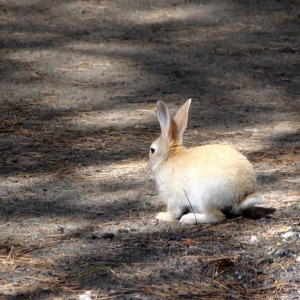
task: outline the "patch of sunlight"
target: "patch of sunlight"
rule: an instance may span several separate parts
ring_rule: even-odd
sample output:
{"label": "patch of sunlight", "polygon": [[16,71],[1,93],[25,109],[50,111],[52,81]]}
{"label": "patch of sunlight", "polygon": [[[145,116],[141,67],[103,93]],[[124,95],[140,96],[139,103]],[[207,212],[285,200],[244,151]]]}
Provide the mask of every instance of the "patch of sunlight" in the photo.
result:
{"label": "patch of sunlight", "polygon": [[61,68],[59,68],[60,71],[69,72],[73,73],[74,71],[76,72],[85,71],[92,68],[105,68],[110,67],[113,65],[112,64],[108,59],[104,59],[102,58],[101,60],[97,59],[91,60],[80,60],[74,63],[70,63],[68,66]]}
{"label": "patch of sunlight", "polygon": [[151,106],[146,104],[141,110],[139,106],[133,104],[125,108],[126,107],[119,108],[115,110],[92,111],[84,112],[80,112],[69,121],[71,125],[80,126],[105,126],[105,127],[113,125],[122,126],[132,126],[137,129],[147,125],[149,121],[155,120],[156,117],[155,112],[155,108],[153,104]]}
{"label": "patch of sunlight", "polygon": [[121,178],[136,177],[138,173],[143,173],[148,172],[148,166],[146,161],[137,160],[131,161],[133,160],[127,161],[118,162],[114,162],[113,164],[103,166],[95,165],[84,167],[78,168],[71,174],[72,180],[79,181],[98,181],[104,178]]}
{"label": "patch of sunlight", "polygon": [[196,5],[192,4],[179,6],[170,6],[149,10],[139,11],[135,13],[130,14],[129,17],[130,21],[137,24],[144,23],[160,23],[174,21],[199,20],[211,21],[215,21],[216,12],[219,7],[213,3],[203,5]]}
{"label": "patch of sunlight", "polygon": [[0,182],[0,198],[2,195],[2,193],[6,194],[6,190],[4,189],[15,189],[15,190],[35,185],[40,183],[43,184],[50,181],[54,178],[55,178],[55,174],[46,173],[44,174],[34,174],[27,175],[23,173],[19,175],[13,175],[5,177],[7,178],[2,178]]}

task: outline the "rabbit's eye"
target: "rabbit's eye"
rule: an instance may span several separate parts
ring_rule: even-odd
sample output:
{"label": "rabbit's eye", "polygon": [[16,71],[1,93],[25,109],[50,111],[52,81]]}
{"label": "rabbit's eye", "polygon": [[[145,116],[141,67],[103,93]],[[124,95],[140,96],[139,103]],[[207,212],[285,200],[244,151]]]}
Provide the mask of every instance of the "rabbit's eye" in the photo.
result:
{"label": "rabbit's eye", "polygon": [[155,148],[151,147],[150,150],[151,154],[154,154],[155,150]]}

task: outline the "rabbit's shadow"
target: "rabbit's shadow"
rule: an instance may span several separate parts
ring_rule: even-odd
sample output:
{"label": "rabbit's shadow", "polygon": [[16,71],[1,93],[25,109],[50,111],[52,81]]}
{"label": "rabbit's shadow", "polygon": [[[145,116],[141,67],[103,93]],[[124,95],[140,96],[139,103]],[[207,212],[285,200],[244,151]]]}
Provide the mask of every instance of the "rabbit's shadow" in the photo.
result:
{"label": "rabbit's shadow", "polygon": [[[270,218],[270,215],[275,213],[277,209],[273,208],[268,208],[256,206],[250,209],[243,211],[243,212],[242,216],[246,218],[253,219],[259,219],[266,218]],[[227,207],[229,208],[224,209],[223,213],[224,213],[227,219],[233,219],[240,216],[240,215],[235,214],[232,212],[231,207]]]}

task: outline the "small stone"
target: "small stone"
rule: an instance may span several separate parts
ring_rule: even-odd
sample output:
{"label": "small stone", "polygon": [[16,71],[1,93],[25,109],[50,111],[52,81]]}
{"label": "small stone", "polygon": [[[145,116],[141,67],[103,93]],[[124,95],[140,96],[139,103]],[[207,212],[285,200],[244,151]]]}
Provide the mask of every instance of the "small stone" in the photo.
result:
{"label": "small stone", "polygon": [[19,282],[20,280],[20,279],[13,277],[14,278],[10,278],[12,279],[10,280],[12,284],[15,284]]}
{"label": "small stone", "polygon": [[91,299],[90,295],[79,295],[79,298],[77,299],[82,300],[91,300]]}
{"label": "small stone", "polygon": [[209,265],[206,263],[204,263],[200,268],[200,272],[201,272],[208,268]]}
{"label": "small stone", "polygon": [[300,279],[295,277],[291,278],[290,277],[289,281],[295,283],[299,283],[300,281]]}
{"label": "small stone", "polygon": [[267,261],[268,261],[269,264],[272,264],[274,261],[274,259],[270,257],[269,257]]}
{"label": "small stone", "polygon": [[283,234],[282,233],[282,237],[285,239],[288,239],[292,237],[293,237],[294,233],[291,231],[289,231]]}
{"label": "small stone", "polygon": [[176,241],[180,242],[178,241],[182,241],[182,235],[178,234],[175,235],[170,237],[170,240]]}
{"label": "small stone", "polygon": [[60,232],[64,232],[64,227],[60,226],[60,228],[59,226],[57,230]]}
{"label": "small stone", "polygon": [[273,249],[267,253],[269,254],[267,255],[271,255],[270,256],[274,254],[276,251],[277,250]]}
{"label": "small stone", "polygon": [[181,290],[182,291],[178,291],[178,296],[185,296],[186,294],[186,292]]}
{"label": "small stone", "polygon": [[130,231],[135,232],[139,230],[136,228],[130,228]]}
{"label": "small stone", "polygon": [[258,238],[256,236],[252,235],[250,239],[250,243],[251,242],[255,244],[259,243],[258,242]]}
{"label": "small stone", "polygon": [[261,269],[257,269],[256,272],[257,275],[262,275],[263,274],[263,270]]}
{"label": "small stone", "polygon": [[280,249],[276,251],[275,254],[281,256],[287,255],[286,254],[285,250],[281,249]]}
{"label": "small stone", "polygon": [[257,133],[259,130],[256,128],[252,128],[248,129],[244,129],[245,131],[254,132],[252,133]]}
{"label": "small stone", "polygon": [[91,240],[92,238],[94,240],[99,238],[100,237],[96,234],[91,234],[90,238],[91,236]]}
{"label": "small stone", "polygon": [[300,263],[300,256],[299,256],[296,258],[296,262],[299,263]]}

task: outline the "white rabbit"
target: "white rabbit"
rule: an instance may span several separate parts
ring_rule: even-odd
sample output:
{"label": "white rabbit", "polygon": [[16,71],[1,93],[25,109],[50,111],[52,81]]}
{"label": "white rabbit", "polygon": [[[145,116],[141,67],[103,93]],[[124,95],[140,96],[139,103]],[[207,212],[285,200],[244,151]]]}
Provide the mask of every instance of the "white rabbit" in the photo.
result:
{"label": "white rabbit", "polygon": [[195,224],[200,223],[221,223],[225,218],[223,211],[228,208],[232,209],[235,214],[239,214],[255,205],[263,202],[260,196],[254,193],[256,186],[256,174],[251,164],[246,157],[228,145],[219,144],[202,146],[186,149],[182,144],[184,132],[187,126],[188,115],[191,99],[189,99],[178,111],[172,120],[166,105],[161,101],[157,101],[157,115],[161,129],[161,136],[151,144],[149,156],[149,165],[154,174],[159,191],[167,205],[167,212],[161,212],[157,214],[156,219],[168,221],[179,219],[181,223]]}

